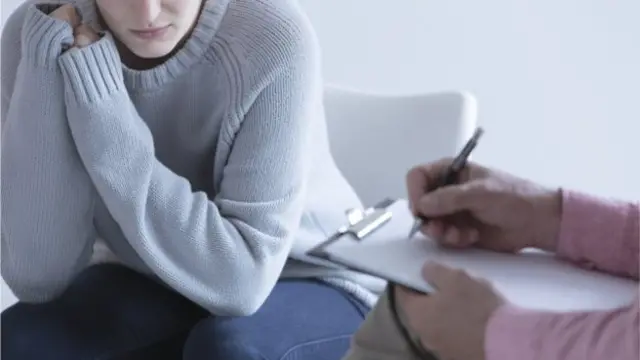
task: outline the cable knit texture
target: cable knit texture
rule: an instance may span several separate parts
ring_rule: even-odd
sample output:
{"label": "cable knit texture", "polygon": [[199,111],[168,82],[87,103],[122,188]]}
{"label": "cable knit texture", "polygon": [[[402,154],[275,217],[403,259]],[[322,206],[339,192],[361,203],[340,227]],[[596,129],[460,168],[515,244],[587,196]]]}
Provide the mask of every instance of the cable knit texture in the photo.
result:
{"label": "cable knit texture", "polygon": [[[486,360],[510,360],[514,359],[529,360],[598,360],[602,359],[637,360],[640,355],[640,297],[632,303],[622,308],[605,311],[580,311],[565,313],[553,313],[520,309],[510,306],[503,307],[494,314],[487,328]],[[557,251],[560,256],[578,264],[616,275],[638,279],[640,248],[640,204],[600,198],[573,191],[563,191],[563,211]]]}
{"label": "cable knit texture", "polygon": [[[110,32],[86,48],[63,51],[72,41],[71,27],[46,15],[56,6],[25,3],[7,20],[2,37],[2,276],[22,302],[45,302],[59,295],[77,274],[90,264],[96,238],[103,240],[122,263],[165,283],[216,315],[249,314],[258,309],[280,277],[316,277],[335,285],[371,305],[384,285],[384,281],[357,273],[315,266],[303,253],[345,223],[345,210],[362,204],[336,167],[329,151],[322,97],[323,89],[318,43],[308,21],[295,0],[205,0],[203,11],[187,43],[171,59],[151,70],[139,71],[123,66]],[[99,29],[94,0],[73,0],[84,21]]]}

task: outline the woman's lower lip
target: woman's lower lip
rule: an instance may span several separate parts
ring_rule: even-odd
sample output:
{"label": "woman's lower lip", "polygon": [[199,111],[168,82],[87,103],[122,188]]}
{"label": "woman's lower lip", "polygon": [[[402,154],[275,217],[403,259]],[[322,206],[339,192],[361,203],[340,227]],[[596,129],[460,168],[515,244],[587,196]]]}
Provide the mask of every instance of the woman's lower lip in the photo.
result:
{"label": "woman's lower lip", "polygon": [[139,31],[141,30],[132,30],[131,32],[136,36],[142,39],[146,40],[150,40],[160,38],[165,35],[169,28],[169,26],[164,27],[156,29]]}

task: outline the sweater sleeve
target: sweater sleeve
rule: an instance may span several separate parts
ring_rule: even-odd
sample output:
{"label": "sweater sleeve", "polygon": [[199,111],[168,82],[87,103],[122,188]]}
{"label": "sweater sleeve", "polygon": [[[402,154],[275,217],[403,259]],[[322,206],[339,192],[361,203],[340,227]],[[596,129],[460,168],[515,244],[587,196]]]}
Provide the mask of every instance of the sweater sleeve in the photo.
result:
{"label": "sweater sleeve", "polygon": [[263,71],[269,79],[254,95],[255,99],[240,120],[241,126],[233,138],[233,145],[216,198],[210,200],[206,193],[193,191],[188,180],[178,175],[155,158],[153,137],[144,120],[140,118],[125,89],[119,60],[111,35],[107,35],[89,47],[71,50],[60,59],[67,86],[66,93],[70,127],[81,157],[109,211],[118,223],[131,245],[145,262],[162,280],[185,296],[217,315],[244,315],[254,313],[268,296],[279,277],[286,261],[303,211],[310,153],[306,148],[321,88],[315,79],[318,64],[305,41],[283,43],[280,57],[273,57],[279,63]]}
{"label": "sweater sleeve", "polygon": [[64,45],[73,44],[73,34],[70,25],[47,15],[54,6],[25,4],[18,8],[5,24],[2,36],[2,159],[1,163],[2,219],[1,235],[2,277],[21,302],[41,302],[50,300],[62,292],[79,271],[88,264],[95,235],[92,219],[92,202],[96,194],[90,179],[79,158],[69,130],[64,107],[64,85],[57,61]]}
{"label": "sweater sleeve", "polygon": [[[492,317],[487,327],[486,346],[486,360],[504,360],[518,358],[524,360],[544,359],[549,360],[573,360],[606,359],[635,360],[640,356],[640,297],[631,305],[618,309],[587,312],[555,313],[536,311],[527,311],[510,306],[499,309]],[[638,243],[640,239],[640,226],[638,222],[640,208],[637,204],[601,199],[575,192],[564,191],[563,196],[563,215],[558,243],[558,255],[572,260],[584,266],[592,266],[600,270],[638,279]]]}

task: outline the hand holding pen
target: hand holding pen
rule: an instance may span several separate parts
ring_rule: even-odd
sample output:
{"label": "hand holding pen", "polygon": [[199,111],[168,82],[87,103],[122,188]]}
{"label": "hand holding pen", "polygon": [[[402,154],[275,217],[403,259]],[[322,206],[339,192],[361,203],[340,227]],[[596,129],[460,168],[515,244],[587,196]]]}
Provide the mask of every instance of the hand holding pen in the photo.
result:
{"label": "hand holding pen", "polygon": [[[468,159],[468,149],[455,159],[444,159],[414,168],[407,174],[407,184],[411,209],[417,219],[410,235],[412,238],[419,230],[442,245],[459,248],[474,246],[502,252],[516,252],[524,248],[533,247],[549,251],[555,251],[557,234],[559,227],[562,201],[559,189],[546,187],[497,170],[488,168],[465,160],[462,167],[460,158]],[[473,148],[478,137],[464,148]]]}
{"label": "hand holding pen", "polygon": [[[465,167],[471,153],[475,148],[484,132],[483,128],[477,128],[472,136],[468,141],[456,158],[455,157],[440,175],[438,181],[427,184],[417,184],[417,186],[410,186],[410,199],[412,190],[414,194],[418,191],[432,191],[445,186],[449,186],[455,184],[458,180],[462,171]],[[427,218],[418,216],[412,228],[409,233],[409,238],[412,238],[417,232],[428,220]]]}

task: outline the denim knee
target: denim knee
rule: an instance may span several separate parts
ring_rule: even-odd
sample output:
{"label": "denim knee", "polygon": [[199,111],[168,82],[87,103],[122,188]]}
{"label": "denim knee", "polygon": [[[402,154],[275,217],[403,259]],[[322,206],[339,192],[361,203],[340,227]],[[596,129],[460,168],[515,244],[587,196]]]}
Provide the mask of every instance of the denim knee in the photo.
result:
{"label": "denim knee", "polygon": [[195,327],[190,333],[185,343],[184,347],[183,360],[207,360],[214,359],[237,360],[262,360],[267,358],[252,342],[252,336],[243,336],[239,333],[219,322],[215,321],[203,321]]}

